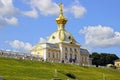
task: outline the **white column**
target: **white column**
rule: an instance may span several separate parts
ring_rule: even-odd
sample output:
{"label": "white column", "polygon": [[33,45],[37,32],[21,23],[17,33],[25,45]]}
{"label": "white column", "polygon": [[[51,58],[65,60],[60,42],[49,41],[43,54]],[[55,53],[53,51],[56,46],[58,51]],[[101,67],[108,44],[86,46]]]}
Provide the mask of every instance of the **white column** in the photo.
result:
{"label": "white column", "polygon": [[46,49],[43,49],[43,57],[44,61],[46,61],[47,53]]}
{"label": "white column", "polygon": [[60,60],[61,62],[63,58],[64,60],[64,53],[62,44],[59,44],[60,52]]}
{"label": "white column", "polygon": [[81,60],[80,61],[81,57],[80,52],[80,48],[78,49],[77,47],[77,53],[78,51],[77,58],[77,63],[80,64]]}

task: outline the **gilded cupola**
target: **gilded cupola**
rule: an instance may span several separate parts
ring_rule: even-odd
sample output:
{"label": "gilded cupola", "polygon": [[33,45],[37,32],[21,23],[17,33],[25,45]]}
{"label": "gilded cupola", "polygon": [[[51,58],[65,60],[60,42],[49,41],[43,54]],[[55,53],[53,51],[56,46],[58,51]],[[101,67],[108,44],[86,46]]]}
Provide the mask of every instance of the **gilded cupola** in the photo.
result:
{"label": "gilded cupola", "polygon": [[63,6],[62,2],[59,6],[60,10],[60,14],[59,15],[57,19],[56,17],[56,22],[58,26],[58,30],[56,32],[52,33],[52,34],[49,38],[47,42],[50,43],[57,43],[61,42],[72,43],[77,43],[71,34],[65,30],[65,25],[67,21],[67,18],[64,17],[63,12]]}
{"label": "gilded cupola", "polygon": [[58,25],[58,30],[63,29],[64,29],[65,23],[66,25],[67,19],[64,17],[63,12],[63,5],[62,2],[59,6],[60,10],[60,14],[58,18],[56,18],[56,22]]}

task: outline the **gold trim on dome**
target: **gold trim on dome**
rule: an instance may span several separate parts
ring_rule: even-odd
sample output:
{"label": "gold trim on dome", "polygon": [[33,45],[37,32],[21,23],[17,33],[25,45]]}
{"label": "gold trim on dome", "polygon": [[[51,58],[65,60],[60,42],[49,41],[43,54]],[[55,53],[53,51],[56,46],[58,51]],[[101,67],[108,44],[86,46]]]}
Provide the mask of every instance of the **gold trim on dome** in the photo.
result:
{"label": "gold trim on dome", "polygon": [[65,33],[64,30],[61,30],[59,33],[59,39],[62,41],[64,41],[65,37]]}

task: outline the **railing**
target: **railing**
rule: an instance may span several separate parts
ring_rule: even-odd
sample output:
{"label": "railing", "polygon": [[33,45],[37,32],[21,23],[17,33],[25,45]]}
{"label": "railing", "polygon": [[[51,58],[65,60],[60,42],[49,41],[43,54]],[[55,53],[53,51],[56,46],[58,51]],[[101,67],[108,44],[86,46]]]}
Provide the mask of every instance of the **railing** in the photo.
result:
{"label": "railing", "polygon": [[18,52],[14,52],[10,51],[0,50],[0,56],[5,57],[18,59],[22,59],[33,60],[37,60],[42,61],[43,59],[39,57],[31,55],[31,54],[22,53]]}

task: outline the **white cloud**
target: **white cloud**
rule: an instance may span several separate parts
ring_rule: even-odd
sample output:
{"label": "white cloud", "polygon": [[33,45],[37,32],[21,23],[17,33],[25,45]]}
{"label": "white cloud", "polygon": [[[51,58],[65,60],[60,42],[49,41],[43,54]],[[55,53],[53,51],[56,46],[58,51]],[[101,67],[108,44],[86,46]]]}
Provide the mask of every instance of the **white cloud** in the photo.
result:
{"label": "white cloud", "polygon": [[[53,0],[31,0],[31,2],[30,3],[32,8],[37,8],[40,12],[41,14],[46,16],[49,15],[54,15],[59,13],[59,7],[57,3],[53,2],[51,1]],[[72,14],[76,17],[74,18],[79,18],[83,16],[86,12],[86,9],[82,6],[78,0],[74,0],[74,3],[76,3],[72,5],[68,8],[64,7],[64,11],[70,13],[74,13]]]}
{"label": "white cloud", "polygon": [[85,44],[90,46],[93,47],[101,47],[101,48],[105,47],[120,46],[120,32],[116,32],[110,27],[98,25],[99,26],[92,26],[84,27],[84,28],[80,30],[80,34],[81,33],[85,35]]}
{"label": "white cloud", "polygon": [[15,25],[18,24],[18,19],[15,17],[13,17],[9,19],[7,18],[5,18],[5,21],[9,24]]}
{"label": "white cloud", "polygon": [[13,5],[13,0],[0,0],[0,15],[3,16],[13,16],[18,14],[18,12],[17,7],[16,9]]}
{"label": "white cloud", "polygon": [[30,11],[23,12],[23,15],[33,18],[38,18],[39,14],[38,16],[38,13],[36,9],[33,9]]}
{"label": "white cloud", "polygon": [[4,26],[9,24],[14,25],[16,25],[18,22],[17,18],[14,16],[17,16],[19,13],[18,9],[13,6],[13,0],[0,0],[0,27],[4,27]]}
{"label": "white cloud", "polygon": [[75,3],[71,6],[70,10],[72,14],[73,12],[73,14],[75,17],[76,18],[80,18],[88,11],[84,8],[86,7],[84,7],[80,4],[79,0],[74,0],[74,2],[72,3]]}
{"label": "white cloud", "polygon": [[45,39],[41,37],[39,41],[39,43],[46,43],[46,39]]}
{"label": "white cloud", "polygon": [[51,1],[53,0],[31,0],[30,5],[31,3],[31,6],[38,9],[41,13],[42,14],[46,16],[47,15],[53,15],[58,13],[59,11],[58,5],[54,2]]}
{"label": "white cloud", "polygon": [[83,6],[79,5],[73,5],[71,9],[71,12],[74,14],[75,18],[79,18],[83,16],[86,12],[86,10]]}
{"label": "white cloud", "polygon": [[30,52],[31,48],[32,50],[32,45],[30,43],[17,40],[13,40],[15,41],[7,41],[8,44],[13,48],[18,51],[26,52]]}
{"label": "white cloud", "polygon": [[[30,43],[21,41],[19,40],[15,40],[11,41],[5,41],[6,44],[10,45],[13,49],[14,51],[25,52],[30,52],[30,49],[31,51],[33,47]],[[39,43],[46,43],[46,39],[45,39],[41,37],[39,41]]]}
{"label": "white cloud", "polygon": [[[33,18],[37,18],[39,17],[39,13],[45,16],[50,15],[55,15],[59,13],[59,7],[57,3],[52,0],[26,0],[25,3],[27,4],[28,8],[31,8],[31,11],[24,11],[20,10],[14,6],[13,1],[14,0],[0,0],[0,28],[5,26],[8,25],[15,25],[19,23],[17,17],[19,15],[23,15]],[[73,3],[75,4],[73,4],[68,8],[67,9],[64,5],[63,11],[65,11],[65,12],[74,14],[75,18],[79,18],[83,16],[85,14],[86,10],[83,6],[81,6],[78,0],[74,0]]]}

